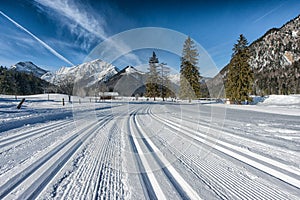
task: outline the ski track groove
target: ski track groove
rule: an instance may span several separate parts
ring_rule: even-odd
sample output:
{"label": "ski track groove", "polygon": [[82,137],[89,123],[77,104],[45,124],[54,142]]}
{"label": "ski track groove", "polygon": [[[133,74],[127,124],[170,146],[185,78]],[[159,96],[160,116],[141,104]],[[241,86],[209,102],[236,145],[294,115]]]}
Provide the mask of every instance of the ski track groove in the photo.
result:
{"label": "ski track groove", "polygon": [[[182,157],[189,159],[187,160],[192,160],[191,156],[189,156],[186,154],[179,151],[175,148],[173,148],[175,151],[179,153],[180,156],[178,156],[175,154],[176,157],[182,161],[180,162],[182,162],[189,166],[189,168],[193,168],[194,167],[190,166],[192,164],[186,164],[189,162],[185,162],[182,158],[179,157],[184,156]],[[226,182],[223,181],[223,179],[217,178],[219,177],[214,174],[211,174],[211,180],[215,180],[211,182],[219,183],[221,182],[225,186],[227,185]],[[233,197],[234,196],[237,198],[247,198],[241,194],[237,192],[234,192],[236,191],[236,187],[234,191],[233,193]],[[216,168],[213,170],[211,169],[213,168],[204,167],[204,171],[206,172],[212,170],[212,171],[216,172],[217,171],[218,173],[219,169],[217,168]],[[225,192],[223,191],[216,191],[216,193],[221,194],[221,199],[223,195],[223,199],[224,198],[227,196],[223,194]],[[229,178],[228,180],[230,180]]]}
{"label": "ski track groove", "polygon": [[[218,185],[220,185],[222,189],[221,190],[223,191],[217,191],[215,192],[222,195],[219,197],[226,198],[226,193],[225,195],[223,190],[224,186],[226,188],[230,191],[231,195],[235,196],[235,198],[244,199],[250,198],[249,197],[242,194],[237,191],[238,187],[235,187],[233,184],[233,187],[228,187],[229,183],[228,185],[227,180],[230,180],[231,183],[235,183],[236,179],[234,176],[228,177],[228,176],[223,179],[223,178],[220,174],[224,173],[225,172],[220,172],[220,169],[215,167],[215,164],[211,165],[208,167],[204,165],[200,165],[199,163],[195,163],[194,159],[193,162],[196,166],[198,169],[202,169],[203,171],[207,173],[211,171],[214,172],[209,174],[211,182],[216,183],[223,183]],[[181,158],[180,157],[182,156],[188,160],[192,160],[191,156],[188,155],[179,151],[175,148],[172,149],[177,152],[180,156],[174,155],[182,162],[189,166],[189,168],[193,169],[196,167],[190,166],[192,164],[187,164],[191,162],[186,162]],[[198,176],[198,172],[194,173]],[[216,172],[218,172],[219,176],[216,174],[215,173]],[[225,175],[228,175],[226,172]],[[214,189],[218,189],[216,188],[214,187]],[[250,197],[253,198],[253,196]]]}
{"label": "ski track groove", "polygon": [[[127,123],[128,136],[124,137],[117,123],[120,117],[114,118],[113,113],[107,111],[101,112],[101,119],[91,123],[82,122],[84,125],[74,131],[62,141],[51,148],[46,156],[38,158],[29,166],[24,165],[24,169],[16,174],[0,186],[0,199],[11,199],[16,193],[19,199],[34,199],[39,197],[47,187],[56,186],[52,181],[56,178],[62,178],[55,182],[59,185],[65,177],[58,177],[68,173],[66,186],[58,198],[66,199],[70,197],[83,197],[89,199],[124,199],[124,194],[122,164],[122,140],[128,140],[131,149],[137,166],[140,171],[139,178],[146,198],[153,199],[166,199],[163,189],[163,184],[157,181],[157,177],[153,172],[142,150],[141,145],[148,150],[166,178],[165,181],[169,182],[180,197],[184,199],[201,199],[199,195],[185,180],[168,161],[167,157],[163,154],[148,135],[149,133],[143,127],[145,118],[137,114],[142,113],[162,124],[168,126],[170,131],[186,139],[193,145],[201,148],[205,147],[214,149],[216,156],[225,155],[256,169],[291,186],[300,189],[295,184],[300,176],[298,169],[288,168],[282,163],[257,153],[245,151],[235,143],[224,138],[216,142],[213,134],[205,135],[205,131],[199,130],[199,126],[206,129],[220,132],[238,138],[257,142],[252,138],[244,137],[240,135],[236,136],[231,132],[222,130],[215,125],[207,124],[199,121],[185,120],[198,125],[196,130],[186,125],[179,125],[176,117],[165,118],[153,112],[151,106],[133,106],[129,116],[124,119]],[[206,162],[199,160],[191,153],[178,150],[176,146],[172,146],[159,135],[156,137],[158,142],[165,145],[173,156],[194,175],[221,199],[233,198],[238,199],[286,199],[290,196],[285,193],[250,177],[246,174],[240,174],[235,168],[225,167],[215,157]],[[15,134],[0,137],[0,149],[17,148],[28,140],[34,140],[45,136],[68,126],[72,120],[67,119],[24,131],[18,130]],[[63,171],[64,167],[76,161],[77,167],[73,168],[74,171]],[[296,175],[287,181],[277,175],[282,174],[288,177]],[[272,172],[265,170],[271,168]],[[120,111],[118,116],[123,116]],[[113,124],[108,128],[109,123]]]}
{"label": "ski track groove", "polygon": [[[63,121],[59,120],[61,121],[51,123],[51,124],[42,125],[41,127],[37,127],[30,130],[26,130],[25,132],[22,132],[22,130],[18,130],[18,131],[12,134],[10,133],[8,133],[1,135],[0,140],[0,144],[7,141],[23,136],[31,133],[37,131],[43,131],[47,130],[53,126],[65,124],[67,121],[71,121],[72,120],[67,120]],[[22,133],[19,133],[20,132]]]}
{"label": "ski track groove", "polygon": [[[197,166],[191,166],[190,162],[188,162],[188,160],[191,160],[191,157],[180,151],[179,151],[174,147],[170,145],[167,146],[171,149],[169,149],[173,155],[189,169],[204,183],[221,199],[227,199],[227,195],[222,187],[219,187],[214,184],[211,184],[211,182],[214,183],[214,182],[216,183],[220,180],[216,179],[209,180],[209,181],[199,175],[199,173],[197,170]],[[147,111],[148,114],[150,114],[150,108],[148,108]],[[181,158],[183,157],[187,159],[187,163],[186,161]],[[156,137],[162,138],[158,135]],[[150,116],[156,120],[153,116]],[[163,140],[160,140],[160,142],[163,142]],[[159,120],[158,122],[160,122]],[[213,180],[215,181],[212,181]]]}
{"label": "ski track groove", "polygon": [[[137,109],[136,111],[131,112],[127,122],[129,145],[130,143],[133,152],[135,156],[136,162],[140,172],[139,175],[141,185],[143,189],[144,194],[147,199],[159,199],[160,196],[161,198],[162,199],[166,199],[153,173],[151,173],[150,168],[148,163],[145,157],[142,157],[143,155],[141,148],[138,143],[134,135],[134,131],[132,123],[133,123],[133,116],[137,113]],[[150,173],[147,173],[147,171],[150,171]]]}
{"label": "ski track groove", "polygon": [[[80,189],[77,194],[71,195],[72,196],[87,196],[88,194],[88,190],[91,184],[92,184],[91,179],[92,181],[91,177],[96,173],[96,169],[97,165],[94,164],[97,163],[98,152],[96,156],[97,157],[84,156],[85,159],[82,161],[81,168],[77,170],[79,172],[77,178],[76,176],[75,180],[90,180],[83,185],[81,185]],[[90,150],[93,152],[95,152],[97,148],[97,147]],[[89,139],[92,140],[92,139],[93,138]],[[73,191],[76,192],[76,191],[77,190]],[[100,146],[102,145],[101,143]],[[105,128],[104,126],[103,128]]]}
{"label": "ski track groove", "polygon": [[145,137],[145,135],[147,135],[140,125],[136,118],[136,114],[133,115],[133,120],[139,134],[142,139],[143,142],[152,154],[154,158],[159,165],[166,176],[172,184],[174,188],[182,199],[201,199],[191,186],[187,183],[175,169],[172,165],[168,165],[169,163],[168,161],[159,150],[154,143],[153,144],[149,137]]}
{"label": "ski track groove", "polygon": [[[261,196],[264,196],[265,199],[277,199],[288,198],[283,194],[278,194],[276,190],[270,190],[270,188],[264,185],[260,184],[259,190],[256,190],[252,189],[253,185],[249,185],[245,184],[245,181],[242,181],[243,184],[239,184],[239,188],[241,186],[247,190],[251,191],[247,194],[242,194],[243,195],[247,195],[240,198],[253,198]],[[165,120],[151,113],[151,116],[159,122],[164,122],[166,125],[176,131],[179,131],[175,129],[173,128],[175,127],[181,129],[182,127],[173,123],[167,122],[170,120]],[[236,183],[238,179],[229,173],[225,171],[218,173],[223,176],[224,175],[228,176],[223,180],[231,180],[232,183]],[[198,164],[197,162],[198,167],[202,168],[206,168],[205,169],[204,171],[209,172],[213,168],[212,172],[219,172],[220,169],[217,169],[213,164],[208,168],[203,165]],[[222,187],[228,187],[229,184],[228,184],[221,179],[211,173],[210,176],[212,176],[217,179],[216,183],[221,182],[223,182]],[[241,196],[240,192],[238,193],[236,192],[237,188],[235,187],[230,187],[232,188],[227,188],[234,194],[238,196]],[[192,141],[196,138],[192,138],[186,134],[181,131],[185,136],[193,140],[189,140]],[[192,133],[191,134],[195,135],[192,131],[188,131]],[[189,157],[188,156],[181,154],[185,157]],[[203,140],[207,140],[207,138],[203,138]],[[245,189],[240,191],[245,192]],[[221,152],[225,154],[227,153]],[[187,159],[191,160],[190,158]],[[268,175],[268,172],[264,172],[267,173]],[[258,184],[258,182],[255,183]],[[273,193],[276,192],[276,194]],[[266,192],[261,192],[264,191]]]}
{"label": "ski track groove", "polygon": [[[249,194],[251,198],[255,198],[253,196],[254,193],[256,197],[259,196],[264,196],[266,200],[267,199],[273,199],[278,198],[276,199],[286,198],[286,196],[283,197],[282,194],[279,196],[275,196],[274,192],[278,193],[277,192],[276,190],[272,190],[270,191],[268,187],[262,185],[260,185],[266,189],[263,190],[267,193],[258,193],[259,190],[253,190],[253,185],[249,185],[246,187],[243,185],[248,185],[244,182],[246,181],[239,181],[244,183],[243,184],[239,184],[239,186],[251,191],[247,194]],[[219,172],[219,174],[222,174],[222,176],[226,176],[225,179],[226,180],[231,180],[231,183],[235,184],[238,179],[235,177],[229,176],[231,175],[223,171],[221,173],[220,170],[215,168],[215,165],[210,165],[210,167],[201,166],[204,169],[204,171],[207,171],[213,169],[214,172]],[[235,192],[233,193],[237,194],[237,188],[233,186],[233,187],[228,188],[229,190]],[[218,178],[218,176],[215,176],[216,179],[217,177],[217,181],[215,182],[224,182],[223,179]],[[223,185],[223,187],[228,187],[226,181]],[[196,163],[199,167],[200,165],[198,163],[197,163]],[[247,198],[247,196],[243,197],[246,198]],[[244,189],[243,193],[245,191]],[[250,193],[251,192],[253,193]]]}
{"label": "ski track groove", "polygon": [[[112,159],[118,159],[120,162],[120,155],[121,147],[119,146],[120,142],[117,137],[119,130],[115,121],[112,126],[109,130],[104,127],[99,132],[95,132],[94,137],[89,139],[94,142],[89,143],[87,147],[91,155],[85,155],[83,161],[82,159],[81,164],[76,173],[72,176],[71,180],[87,180],[84,185],[79,184],[79,189],[76,189],[77,187],[75,183],[75,188],[69,186],[67,191],[63,193],[63,198],[67,198],[67,196],[78,196],[85,197],[91,199],[111,199],[114,195],[114,199],[118,199],[122,198],[122,193],[117,194],[118,189],[122,188],[122,175],[117,168],[117,164],[122,164],[117,162],[113,167],[114,162],[112,162]],[[119,154],[114,153],[118,148]],[[115,181],[118,179],[120,181]]]}
{"label": "ski track groove", "polygon": [[[100,154],[105,157],[101,159],[101,163],[102,167],[101,176],[96,180],[97,184],[96,188],[96,196],[92,199],[112,199],[112,194],[114,197],[113,199],[119,199],[123,195],[122,193],[118,195],[117,194],[118,191],[117,188],[123,188],[121,180],[123,175],[119,171],[119,167],[117,164],[121,165],[120,154],[121,148],[119,138],[116,138],[120,131],[117,126],[116,119],[109,131],[107,136],[105,136],[105,141],[106,145],[104,145],[103,152]],[[112,161],[118,159],[118,162],[114,162]],[[120,181],[115,181],[118,179]],[[101,177],[105,177],[104,179]]]}
{"label": "ski track groove", "polygon": [[59,171],[75,153],[85,142],[86,140],[92,136],[95,132],[97,130],[101,128],[107,123],[107,119],[108,119],[111,117],[109,116],[104,120],[96,122],[97,123],[93,126],[89,128],[92,130],[87,131],[87,133],[83,136],[76,142],[74,146],[71,147],[71,152],[69,148],[67,155],[63,160],[64,161],[59,161],[62,159],[57,159],[58,164],[56,165],[60,167],[58,167],[54,169],[54,173],[52,172],[50,176],[47,177],[47,179],[43,180],[43,184],[39,184],[41,185],[34,191],[34,193],[29,196],[29,200],[30,199],[36,198],[39,194],[46,186],[47,182],[48,184],[54,176],[54,175],[58,173]]}
{"label": "ski track groove", "polygon": [[[63,121],[65,122],[60,122],[60,123],[45,127],[42,129],[31,130],[21,134],[13,136],[9,138],[6,138],[2,140],[0,140],[0,146],[0,148],[4,148],[8,146],[12,146],[13,145],[15,149],[15,147],[24,143],[30,138],[42,137],[52,133],[69,125],[70,123],[70,121]],[[1,153],[10,149],[12,149],[10,148],[8,149],[6,149],[3,151]],[[18,145],[14,144],[17,143],[18,143]],[[1,143],[5,143],[3,144],[1,144]],[[25,137],[22,137],[23,136]]]}
{"label": "ski track groove", "polygon": [[[289,149],[283,149],[283,147],[279,147],[275,145],[275,144],[263,142],[259,140],[255,140],[254,138],[248,136],[247,134],[242,136],[236,132],[235,133],[232,129],[222,126],[221,128],[211,123],[211,121],[206,122],[206,125],[204,121],[197,120],[197,122],[193,120],[185,118],[180,118],[180,120],[183,120],[197,125],[197,131],[201,131],[199,127],[206,129],[207,129],[206,133],[210,134],[211,137],[217,137],[209,132],[213,131],[222,132],[222,136],[226,135],[232,138],[233,137],[242,144],[247,147],[251,143],[255,145],[257,147],[264,148],[269,147],[270,149],[274,149],[278,150],[278,148],[280,148],[282,152],[287,153],[294,157],[294,153],[297,153],[297,151]],[[270,159],[274,159],[271,157],[275,155],[273,155],[267,154],[260,150],[258,152],[264,156]],[[226,140],[227,143],[235,144],[234,142],[223,137],[222,139]],[[177,121],[179,119],[178,117],[173,115],[169,117],[172,118]],[[226,122],[227,125],[230,122]],[[281,159],[277,157],[276,157],[274,158]],[[208,124],[210,125],[208,127],[207,123]],[[233,123],[231,122],[231,124],[235,124]],[[230,125],[233,126],[234,128],[234,125]]]}
{"label": "ski track groove", "polygon": [[[72,158],[72,157],[83,144],[85,144],[85,141],[88,140],[88,139],[93,137],[96,131],[102,128],[110,121],[111,117],[112,116],[108,116],[102,119],[102,120],[97,122],[91,131],[90,131],[86,134],[80,139],[79,146],[76,148],[74,148],[74,153],[72,153],[69,157],[69,159]],[[67,159],[65,163],[67,163],[68,160]]]}
{"label": "ski track groove", "polygon": [[[0,197],[1,199],[8,195],[27,179],[29,177],[33,175],[37,170],[43,166],[45,166],[47,162],[63,149],[70,143],[77,138],[79,138],[77,143],[76,148],[71,148],[71,153],[67,154],[66,158],[62,160],[64,161],[57,160],[57,167],[53,169],[50,166],[50,169],[46,170],[44,174],[47,172],[50,175],[46,177],[40,177],[39,179],[42,184],[38,185],[36,189],[32,187],[36,187],[36,184],[29,186],[23,195],[33,198],[38,196],[38,195],[55,174],[56,173],[52,174],[53,171],[57,173],[60,168],[68,161],[76,151],[83,143],[81,140],[86,140],[91,133],[89,130],[81,139],[79,136],[86,131],[83,130],[87,127],[83,127],[78,132],[76,129],[76,133],[72,134],[69,138],[61,143],[53,149],[44,157],[36,161],[30,166],[23,171],[13,177],[0,187]],[[90,129],[94,128],[99,122],[97,121]],[[29,192],[29,196],[26,192],[30,190],[34,190]],[[106,123],[106,120],[102,121]],[[107,117],[108,118],[111,116]]]}
{"label": "ski track groove", "polygon": [[[295,181],[299,183],[294,177],[299,177],[300,173],[299,169],[288,168],[290,167],[277,161],[275,161],[250,151],[246,151],[242,148],[223,141],[219,140],[216,146],[226,150],[223,151],[226,151],[228,150],[234,153],[236,153],[247,159],[252,161],[257,162],[263,166],[270,168],[271,168],[270,171],[273,170],[277,172],[282,174],[284,176],[288,176],[287,179],[292,178],[290,179],[294,179],[292,183],[286,180],[283,180],[285,182],[293,186],[298,187],[300,184],[298,186],[293,183]],[[209,137],[205,138],[203,133],[198,134],[192,133],[195,131],[191,129],[186,127],[182,127],[186,131],[191,133],[192,134],[191,138],[193,138],[197,140],[198,138],[204,140],[210,141],[210,143],[214,143],[215,138]],[[284,179],[277,176],[270,172],[266,172],[276,178],[281,179]],[[223,153],[228,154],[228,153],[223,152]],[[273,163],[271,162],[275,162],[275,164]],[[264,170],[265,172],[268,170]],[[263,171],[262,169],[259,170]],[[257,168],[256,165],[255,168]],[[293,177],[290,176],[292,175]]]}
{"label": "ski track groove", "polygon": [[[97,151],[96,157],[90,157],[84,156],[84,160],[83,160],[81,165],[79,170],[76,170],[80,173],[75,174],[78,176],[74,179],[77,180],[91,180],[86,178],[92,176],[93,173],[95,173],[95,167],[97,167],[97,165],[93,165],[93,163],[98,163],[96,162],[100,160],[97,157],[99,154],[100,153],[98,149],[97,150],[97,145],[95,148],[95,144],[93,144],[94,148],[89,151],[93,152]],[[88,187],[81,187],[81,190],[76,193],[76,190],[74,190],[75,194],[73,195],[78,196],[82,193],[82,192],[86,194]],[[105,147],[106,146],[101,143],[98,147],[103,148],[101,147]],[[90,185],[91,183],[90,181],[86,184]],[[92,159],[92,163],[90,164],[90,161],[88,161]],[[85,165],[87,162],[89,165]],[[97,133],[96,135],[95,133],[95,139],[96,137]],[[102,128],[105,129],[105,127]]]}

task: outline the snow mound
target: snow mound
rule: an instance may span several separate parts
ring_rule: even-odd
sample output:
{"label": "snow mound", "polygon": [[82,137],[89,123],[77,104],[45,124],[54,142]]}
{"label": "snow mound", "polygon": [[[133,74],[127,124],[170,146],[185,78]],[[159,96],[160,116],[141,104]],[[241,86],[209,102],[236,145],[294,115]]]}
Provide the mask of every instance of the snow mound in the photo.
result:
{"label": "snow mound", "polygon": [[287,106],[300,107],[300,95],[270,95],[269,97],[265,99],[262,103],[259,104],[264,105],[270,105],[277,106],[275,105],[282,106]]}

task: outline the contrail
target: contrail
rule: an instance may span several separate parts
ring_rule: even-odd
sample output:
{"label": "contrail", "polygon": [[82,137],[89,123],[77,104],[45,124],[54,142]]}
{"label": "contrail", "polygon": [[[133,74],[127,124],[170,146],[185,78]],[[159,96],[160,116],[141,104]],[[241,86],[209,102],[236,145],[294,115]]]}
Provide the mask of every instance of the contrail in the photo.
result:
{"label": "contrail", "polygon": [[283,4],[282,4],[277,7],[276,7],[265,14],[254,21],[253,23],[255,23],[259,21],[265,17],[269,15],[274,12],[285,4],[284,2]]}
{"label": "contrail", "polygon": [[[58,15],[64,16],[64,18],[59,17],[58,19],[65,25],[69,28],[72,33],[78,35],[82,35],[88,42],[90,36],[85,32],[91,33],[98,38],[104,41],[110,39],[105,30],[105,26],[106,22],[103,16],[95,18],[93,15],[94,10],[90,10],[85,6],[81,6],[81,3],[77,3],[76,1],[56,0],[34,0],[38,8],[42,6],[46,8],[43,12],[51,13],[51,17],[53,15],[53,11]],[[118,43],[111,41],[110,45],[116,50],[116,54],[125,56],[123,57],[128,59],[128,60],[136,62],[139,65],[143,63],[134,53],[127,53],[127,51],[131,49],[128,45],[121,41]],[[70,20],[74,22],[82,28],[76,29],[80,33],[74,32],[74,31],[70,24],[75,24],[73,23],[66,22],[65,17]],[[80,10],[80,12],[77,11]]]}
{"label": "contrail", "polygon": [[75,65],[67,59],[52,48],[29,31],[25,28],[9,17],[1,11],[0,10],[0,14],[3,16],[19,28],[27,33],[40,43],[42,45],[54,55],[63,61],[64,61],[69,64],[73,66]]}

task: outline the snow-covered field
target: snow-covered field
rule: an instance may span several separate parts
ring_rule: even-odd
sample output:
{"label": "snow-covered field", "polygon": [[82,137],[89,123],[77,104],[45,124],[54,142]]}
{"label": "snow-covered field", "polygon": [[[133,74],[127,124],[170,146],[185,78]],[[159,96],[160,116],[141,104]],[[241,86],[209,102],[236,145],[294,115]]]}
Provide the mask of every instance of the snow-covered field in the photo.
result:
{"label": "snow-covered field", "polygon": [[[273,95],[256,105],[229,105],[200,102],[187,103],[183,102],[154,102],[143,99],[124,98],[112,101],[97,102],[92,98],[79,99],[75,96],[69,104],[67,96],[55,94],[45,95],[26,96],[26,101],[20,110],[15,109],[21,97],[0,95],[0,199],[74,199],[245,199],[299,199],[300,195],[300,95],[282,96]],[[66,105],[62,106],[62,98],[66,100]]]}

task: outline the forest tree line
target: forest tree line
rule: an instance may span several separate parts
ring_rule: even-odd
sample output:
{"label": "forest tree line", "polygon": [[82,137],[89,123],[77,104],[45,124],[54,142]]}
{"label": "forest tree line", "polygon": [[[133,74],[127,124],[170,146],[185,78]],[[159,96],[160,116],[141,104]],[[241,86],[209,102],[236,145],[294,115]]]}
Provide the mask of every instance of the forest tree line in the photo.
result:
{"label": "forest tree line", "polygon": [[22,72],[7,69],[6,67],[0,66],[0,94],[15,95],[26,95],[39,94],[47,92],[56,92],[54,91],[58,89],[55,86],[35,76],[31,73],[29,74]]}

